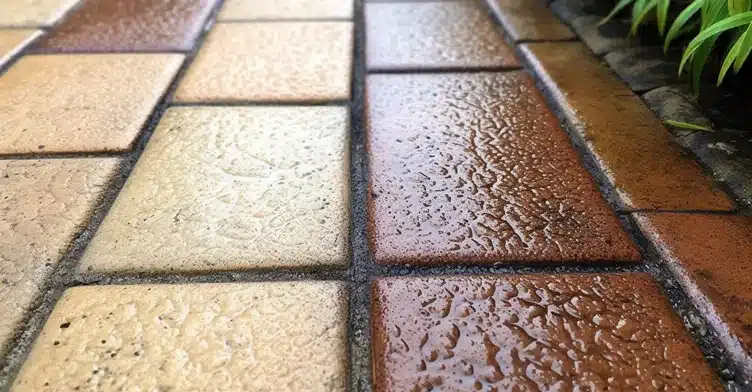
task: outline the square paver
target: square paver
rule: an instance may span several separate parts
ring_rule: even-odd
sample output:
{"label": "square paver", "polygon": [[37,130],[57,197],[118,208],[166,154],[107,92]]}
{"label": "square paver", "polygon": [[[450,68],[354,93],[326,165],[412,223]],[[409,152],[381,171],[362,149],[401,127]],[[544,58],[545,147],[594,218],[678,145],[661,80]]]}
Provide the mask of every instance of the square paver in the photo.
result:
{"label": "square paver", "polygon": [[12,66],[0,79],[0,130],[0,154],[34,154],[72,152],[128,151],[152,111],[166,90],[185,57],[177,54],[109,54],[105,55],[71,55],[25,56]]}
{"label": "square paver", "polygon": [[195,107],[170,109],[164,116],[130,177],[82,259],[80,269],[87,272],[121,272],[202,271],[323,265],[346,265],[348,257],[349,204],[348,115],[344,107]]}
{"label": "square paver", "polygon": [[521,72],[507,73],[464,73],[373,75],[368,76],[367,142],[370,156],[369,235],[376,262],[388,264],[416,264],[524,262],[594,262],[606,260],[638,261],[638,253],[581,163],[578,155],[529,77]]}
{"label": "square paver", "polygon": [[274,1],[254,0],[227,0],[224,4],[218,18],[220,21],[229,20],[257,20],[280,19],[308,19],[331,18],[353,18],[353,0],[278,0]]}
{"label": "square paver", "polygon": [[114,158],[93,158],[89,159],[21,160],[0,160],[0,188],[2,192],[0,199],[0,280],[0,336],[0,352],[4,351],[5,345],[12,336],[40,293],[40,288],[72,242],[87,223],[109,181],[117,172],[118,160]]}
{"label": "square paver", "polygon": [[126,0],[97,0],[85,2],[37,45],[34,49],[43,52],[134,52],[157,51],[187,51],[192,49],[195,41],[202,29],[217,0]]}
{"label": "square paver", "polygon": [[614,275],[536,275],[441,277],[381,279],[374,283],[372,328],[375,392],[426,391],[430,390],[453,391],[578,391],[641,391],[668,390],[723,391],[715,375],[650,276],[641,274],[618,274]]}
{"label": "square paver", "polygon": [[27,26],[31,27],[52,25],[69,10],[80,1],[78,0],[5,0],[0,3],[0,26]]}
{"label": "square paver", "polygon": [[347,373],[347,290],[344,284],[333,282],[277,282],[267,283],[176,285],[91,286],[72,288],[65,292],[52,313],[13,385],[14,391],[170,391],[346,391]]}
{"label": "square paver", "polygon": [[41,34],[41,30],[25,29],[0,29],[0,68],[14,56]]}
{"label": "square paver", "polygon": [[353,24],[349,22],[257,22],[218,24],[213,28],[178,89],[174,100],[185,102],[300,101],[332,101],[349,99],[353,48]]}
{"label": "square paver", "polygon": [[402,3],[369,3],[365,4],[367,43],[367,63],[369,70],[457,68],[519,67],[519,63],[512,50],[505,42],[500,29],[494,24],[485,7],[475,2],[447,1],[448,2]]}

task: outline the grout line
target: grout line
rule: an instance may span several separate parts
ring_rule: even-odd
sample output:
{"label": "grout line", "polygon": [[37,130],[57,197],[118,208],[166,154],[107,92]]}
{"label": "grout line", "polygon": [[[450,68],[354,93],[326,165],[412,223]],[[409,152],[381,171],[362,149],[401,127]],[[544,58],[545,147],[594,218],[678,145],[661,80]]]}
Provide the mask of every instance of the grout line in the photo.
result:
{"label": "grout line", "polygon": [[289,101],[281,100],[277,101],[273,100],[245,101],[229,101],[221,102],[205,101],[183,102],[168,102],[169,107],[192,107],[199,106],[222,107],[234,107],[257,106],[350,106],[350,100],[342,99],[343,100],[319,101]]}
{"label": "grout line", "polygon": [[343,22],[353,22],[353,19],[348,17],[324,17],[308,18],[301,17],[297,18],[246,18],[248,19],[240,18],[216,20],[219,24],[242,23],[249,23],[247,24],[256,23],[320,23]]}
{"label": "grout line", "polygon": [[[386,68],[374,67],[368,69],[368,74],[427,74],[450,73],[468,73],[491,72],[512,72],[524,69],[520,66],[424,66],[414,66],[404,67],[396,66],[392,68]],[[446,0],[449,1],[461,1],[459,0]]]}

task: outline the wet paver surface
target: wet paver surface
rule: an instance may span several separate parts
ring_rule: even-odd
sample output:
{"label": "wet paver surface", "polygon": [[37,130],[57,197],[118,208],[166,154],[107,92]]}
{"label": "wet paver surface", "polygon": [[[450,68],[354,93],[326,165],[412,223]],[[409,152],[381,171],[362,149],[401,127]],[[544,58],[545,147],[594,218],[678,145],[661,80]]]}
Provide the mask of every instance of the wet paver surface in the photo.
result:
{"label": "wet paver surface", "polygon": [[665,390],[714,391],[742,384],[749,373],[749,306],[746,259],[750,229],[733,200],[676,143],[643,103],[585,48],[543,1],[183,0],[148,1],[84,0],[14,0],[0,3],[0,314],[0,391],[272,391]]}

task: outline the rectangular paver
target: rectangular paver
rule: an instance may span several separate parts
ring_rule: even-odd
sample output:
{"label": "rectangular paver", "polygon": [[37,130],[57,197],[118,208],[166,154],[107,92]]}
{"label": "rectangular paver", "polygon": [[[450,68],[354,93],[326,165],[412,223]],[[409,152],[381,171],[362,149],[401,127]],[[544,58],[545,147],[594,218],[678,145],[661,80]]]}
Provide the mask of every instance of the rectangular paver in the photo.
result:
{"label": "rectangular paver", "polygon": [[0,29],[0,67],[2,67],[14,56],[41,34],[42,30],[26,29]]}
{"label": "rectangular paver", "polygon": [[126,0],[94,0],[86,1],[40,42],[36,49],[43,52],[133,52],[156,51],[187,51],[192,49],[193,45],[216,1],[217,0]]}
{"label": "rectangular paver", "polygon": [[172,391],[345,391],[347,370],[347,290],[344,284],[333,282],[276,282],[240,284],[99,286],[79,287],[66,291],[52,313],[13,386],[13,391]]}
{"label": "rectangular paver", "polygon": [[351,22],[258,22],[218,24],[210,32],[199,53],[176,92],[175,100],[184,102],[293,101],[323,101],[346,100],[350,98],[353,37]]}
{"label": "rectangular paver", "polygon": [[368,69],[375,70],[457,68],[519,67],[519,63],[512,50],[504,41],[500,28],[495,26],[485,7],[476,2],[448,1],[446,2],[423,2],[369,3],[365,5],[367,43],[366,48]]}
{"label": "rectangular paver", "polygon": [[75,5],[80,2],[78,0],[5,0],[0,3],[0,26],[11,26],[15,27],[22,26],[34,27],[41,26],[48,26],[53,24]]}
{"label": "rectangular paver", "polygon": [[0,79],[0,154],[35,154],[73,152],[125,151],[130,149],[139,132],[166,90],[183,61],[184,56],[176,54],[102,54],[96,55],[71,55],[25,56],[12,66]]}
{"label": "rectangular paver", "polygon": [[518,41],[542,40],[548,41],[573,39],[577,36],[556,17],[548,7],[546,0],[489,0],[489,4],[501,21],[513,40]]}
{"label": "rectangular paver", "polygon": [[397,75],[371,75],[368,79],[368,97],[367,140],[370,157],[370,188],[369,210],[371,246],[377,263],[431,264],[436,263],[488,263],[520,261],[552,262],[576,262],[610,260],[638,261],[639,255],[597,189],[568,140],[529,77],[519,73],[500,73]]}
{"label": "rectangular paver", "polygon": [[83,257],[79,269],[86,272],[127,272],[204,271],[321,265],[345,265],[348,257],[349,204],[348,165],[348,114],[344,107],[195,107],[170,109],[162,119],[141,158]]}
{"label": "rectangular paver", "polygon": [[632,391],[676,390],[715,391],[723,390],[698,349],[652,279],[644,274],[620,274],[616,275],[537,275],[441,277],[381,279],[374,282],[372,326],[375,392],[391,392],[437,390],[445,391],[504,390],[547,391],[551,390]]}
{"label": "rectangular paver", "polygon": [[592,55],[589,50],[580,43],[539,43],[523,45],[523,51],[554,97],[568,123],[584,140],[619,195],[626,210],[645,209],[678,210],[729,210],[734,208],[733,203],[702,171],[699,165],[690,157],[686,156],[663,125],[636,95]]}
{"label": "rectangular paver", "polygon": [[0,352],[4,352],[5,346],[16,330],[23,329],[19,323],[31,308],[36,297],[41,294],[40,287],[57,264],[71,243],[87,223],[109,180],[117,172],[118,160],[114,158],[94,158],[90,159],[22,160],[0,160],[0,213],[0,297]]}
{"label": "rectangular paver", "polygon": [[231,20],[257,20],[280,19],[313,19],[336,18],[352,18],[354,5],[352,0],[278,0],[274,1],[260,0],[227,0],[224,4],[218,19],[222,21]]}
{"label": "rectangular paver", "polygon": [[722,331],[721,337],[748,374],[752,376],[752,279],[752,217],[691,214],[641,213],[635,214],[636,220],[646,235],[656,246],[661,256],[680,280],[686,291],[718,331]]}

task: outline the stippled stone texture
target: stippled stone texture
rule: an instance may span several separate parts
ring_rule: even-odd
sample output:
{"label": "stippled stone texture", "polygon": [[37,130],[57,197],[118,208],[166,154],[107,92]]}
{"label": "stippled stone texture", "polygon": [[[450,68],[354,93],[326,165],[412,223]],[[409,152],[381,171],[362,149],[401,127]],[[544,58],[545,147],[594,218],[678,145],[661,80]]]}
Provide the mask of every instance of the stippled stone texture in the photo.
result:
{"label": "stippled stone texture", "polygon": [[548,7],[546,0],[490,0],[488,3],[497,15],[511,37],[514,41],[529,40],[563,40],[575,38],[574,33],[556,17]]}
{"label": "stippled stone texture", "polygon": [[676,73],[679,64],[671,59],[676,59],[677,53],[673,52],[668,55],[664,53],[662,48],[658,47],[640,47],[615,51],[606,55],[604,59],[623,81],[629,85],[633,91],[645,91],[668,85],[677,80]]}
{"label": "stippled stone texture", "polygon": [[277,19],[306,19],[329,18],[353,18],[353,0],[287,0],[265,1],[233,0],[227,0],[224,5],[219,16],[219,20],[254,20]]}
{"label": "stippled stone texture", "polygon": [[25,56],[12,66],[0,80],[0,130],[0,154],[34,154],[39,153],[124,151],[129,149],[180,66],[184,56],[176,54],[110,54],[106,55],[71,55]]}
{"label": "stippled stone texture", "polygon": [[635,42],[628,41],[628,37],[630,29],[630,22],[620,19],[614,19],[602,25],[599,25],[604,16],[589,15],[578,17],[571,22],[572,27],[584,44],[597,55],[603,55],[612,51],[624,49],[632,46]]}
{"label": "stippled stone texture", "polygon": [[371,245],[377,262],[419,264],[464,262],[487,264],[514,261],[563,261],[638,260],[639,256],[611,210],[607,206],[568,140],[529,77],[522,73],[477,73],[473,74],[375,75],[368,77],[368,99],[367,140],[370,157],[370,177],[369,218]]}
{"label": "stippled stone texture", "polygon": [[44,38],[37,47],[41,52],[106,52],[187,51],[191,49],[209,14],[216,0],[127,0],[94,0],[86,1],[49,35]]}
{"label": "stippled stone texture", "polygon": [[645,234],[655,245],[661,256],[678,277],[690,296],[718,331],[722,331],[722,338],[747,373],[752,377],[752,280],[752,217],[690,214],[641,213],[635,214],[636,220]]}
{"label": "stippled stone texture", "polygon": [[13,392],[31,391],[38,392],[79,390],[126,391],[345,391],[347,360],[347,290],[343,284],[332,282],[285,282],[273,283],[183,285],[92,286],[69,289],[62,297],[51,315],[13,386]]}
{"label": "stippled stone texture", "polygon": [[31,27],[52,25],[72,7],[80,1],[78,0],[5,0],[0,3],[0,26],[26,26]]}
{"label": "stippled stone texture", "polygon": [[175,96],[176,101],[191,102],[211,101],[218,102],[261,101],[324,101],[349,99],[353,41],[352,22],[255,22],[219,24],[213,28],[178,89]]}
{"label": "stippled stone texture", "polygon": [[374,380],[377,392],[438,390],[445,391],[502,390],[536,391],[551,390],[571,391],[582,390],[602,391],[653,390],[723,391],[714,374],[651,278],[643,274],[593,275],[484,276],[382,279],[375,282],[373,289]]}
{"label": "stippled stone texture", "polygon": [[79,269],[86,272],[121,272],[204,271],[320,265],[342,265],[347,262],[349,221],[348,208],[348,140],[347,111],[341,107],[272,107],[240,108],[193,107],[171,109],[167,111],[115,203],[83,256]]}
{"label": "stippled stone texture", "polygon": [[0,29],[0,67],[4,66],[11,58],[22,50],[28,44],[41,34],[41,30],[25,29]]}
{"label": "stippled stone texture", "polygon": [[367,65],[369,69],[428,69],[452,67],[515,67],[520,66],[511,48],[506,45],[500,29],[495,26],[484,6],[474,2],[450,1],[446,2],[404,3],[366,3]]}
{"label": "stippled stone texture", "polygon": [[683,152],[660,121],[637,96],[591,54],[589,50],[579,42],[565,43],[540,43],[524,44],[522,51],[553,97],[563,116],[575,132],[582,137],[618,194],[625,210],[644,209],[679,210],[732,210],[734,206],[730,199],[703,173],[699,165]]}
{"label": "stippled stone texture", "polygon": [[115,174],[118,160],[113,158],[89,159],[24,160],[4,160],[0,161],[0,274],[0,352],[4,350],[7,343],[37,296],[41,294],[40,287],[78,234],[86,224],[109,179]]}

